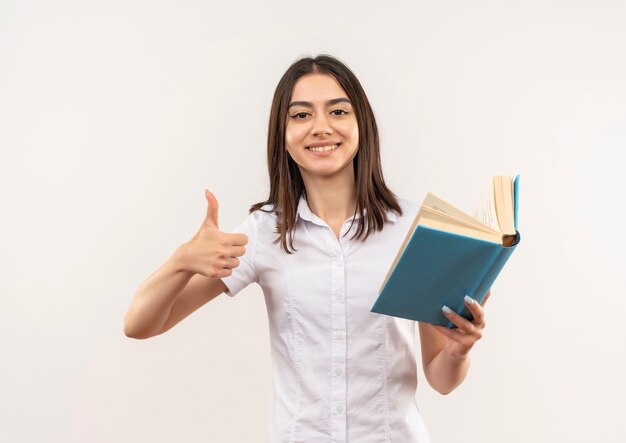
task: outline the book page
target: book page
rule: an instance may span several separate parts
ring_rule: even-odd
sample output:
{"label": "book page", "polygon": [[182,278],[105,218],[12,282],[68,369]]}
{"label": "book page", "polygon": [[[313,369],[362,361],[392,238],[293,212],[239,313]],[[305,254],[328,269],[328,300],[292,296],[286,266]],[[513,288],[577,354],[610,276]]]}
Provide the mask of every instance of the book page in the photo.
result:
{"label": "book page", "polygon": [[495,231],[489,226],[480,222],[480,221],[448,203],[442,199],[431,193],[429,193],[423,203],[421,208],[427,211],[437,212],[446,218],[449,219],[452,224],[462,225],[466,225],[472,228],[492,233],[500,232],[499,231]]}
{"label": "book page", "polygon": [[499,224],[503,233],[507,235],[516,235],[514,224],[514,192],[513,188],[514,184],[512,178],[507,176],[495,176],[494,179],[495,207]]}
{"label": "book page", "polygon": [[423,208],[420,210],[418,223],[424,226],[457,234],[488,241],[495,243],[502,244],[502,234],[498,231],[487,229],[477,228],[434,211],[432,211],[427,208]]}
{"label": "book page", "polygon": [[491,183],[483,193],[477,205],[474,216],[479,221],[495,230],[500,231],[500,228],[496,212],[495,199],[493,183]]}
{"label": "book page", "polygon": [[485,226],[481,221],[469,215],[437,196],[429,192],[421,206],[444,214],[464,222],[469,225],[486,228],[490,226]]}

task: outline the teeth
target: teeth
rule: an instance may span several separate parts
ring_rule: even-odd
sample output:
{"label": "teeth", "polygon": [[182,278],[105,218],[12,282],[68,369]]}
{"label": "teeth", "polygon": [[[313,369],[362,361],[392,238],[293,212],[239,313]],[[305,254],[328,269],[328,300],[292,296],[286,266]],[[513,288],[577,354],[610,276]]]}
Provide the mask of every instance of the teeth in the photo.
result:
{"label": "teeth", "polygon": [[337,148],[338,146],[338,144],[334,144],[334,145],[325,146],[321,147],[310,147],[307,149],[317,152],[323,152],[333,150]]}

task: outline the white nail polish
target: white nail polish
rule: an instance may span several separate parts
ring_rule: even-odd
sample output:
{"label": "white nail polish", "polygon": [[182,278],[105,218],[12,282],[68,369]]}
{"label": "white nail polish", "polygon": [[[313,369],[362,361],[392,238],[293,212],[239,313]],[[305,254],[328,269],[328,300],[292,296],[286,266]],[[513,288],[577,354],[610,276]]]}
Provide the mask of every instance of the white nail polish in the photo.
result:
{"label": "white nail polish", "polygon": [[450,308],[445,305],[442,307],[442,311],[446,314],[451,314],[452,312],[452,310]]}
{"label": "white nail polish", "polygon": [[474,303],[474,299],[470,297],[467,295],[465,295],[464,299],[468,304],[472,304]]}

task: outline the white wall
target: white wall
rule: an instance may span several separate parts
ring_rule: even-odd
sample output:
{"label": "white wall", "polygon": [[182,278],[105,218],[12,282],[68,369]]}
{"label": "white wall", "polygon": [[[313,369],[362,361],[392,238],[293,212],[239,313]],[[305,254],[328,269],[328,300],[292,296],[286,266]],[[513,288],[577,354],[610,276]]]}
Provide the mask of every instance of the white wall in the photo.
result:
{"label": "white wall", "polygon": [[472,366],[465,382],[449,396],[439,396],[420,375],[417,399],[434,442],[626,442],[622,400],[626,392],[624,216],[623,152],[626,145],[626,8],[623,1],[410,1],[383,6],[380,1],[236,2],[111,0],[107,1],[0,1],[0,440],[8,442],[250,442],[263,441],[270,365],[266,311],[259,286],[249,287],[234,300],[222,295],[164,335],[143,342],[126,338],[121,328],[124,313],[138,285],[197,230],[206,211],[203,188],[212,189],[220,202],[220,227],[231,230],[246,214],[250,204],[265,198],[268,187],[265,159],[267,121],[272,93],[283,71],[299,57],[327,51],[345,61],[359,77],[372,103],[380,126],[385,177],[395,193],[418,202],[430,190],[470,211],[492,174],[521,174],[520,229],[523,241],[496,283],[488,303],[485,335],[472,352]]}

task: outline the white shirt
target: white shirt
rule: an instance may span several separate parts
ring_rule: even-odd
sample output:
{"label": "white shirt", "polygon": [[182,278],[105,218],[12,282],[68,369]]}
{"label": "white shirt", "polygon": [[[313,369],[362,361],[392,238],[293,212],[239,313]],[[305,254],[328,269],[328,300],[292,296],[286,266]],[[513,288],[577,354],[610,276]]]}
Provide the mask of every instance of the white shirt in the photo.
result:
{"label": "white shirt", "polygon": [[245,253],[231,275],[222,279],[228,289],[225,293],[233,297],[250,283],[256,282],[262,287],[268,312],[270,333],[272,387],[269,408],[267,442],[356,442],[360,443],[379,442],[424,443],[430,440],[415,401],[417,381],[415,350],[415,322],[370,312],[384,278],[419,208],[418,204],[399,198],[403,216],[388,211],[389,221],[381,231],[375,231],[365,242],[351,239],[357,225],[343,238],[353,217],[345,221],[337,238],[327,223],[311,212],[305,199],[301,197],[298,206],[294,240],[295,254],[286,254],[275,241],[276,215],[260,211],[252,212],[233,232],[244,233],[249,237]]}

